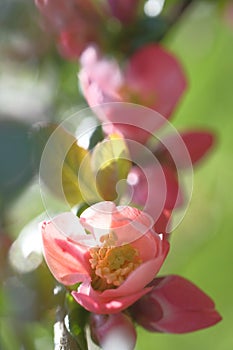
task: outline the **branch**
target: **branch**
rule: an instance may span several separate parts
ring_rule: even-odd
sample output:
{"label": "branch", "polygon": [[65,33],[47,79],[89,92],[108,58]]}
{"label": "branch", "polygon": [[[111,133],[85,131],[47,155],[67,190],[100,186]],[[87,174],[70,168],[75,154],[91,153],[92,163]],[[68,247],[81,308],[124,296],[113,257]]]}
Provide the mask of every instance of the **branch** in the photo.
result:
{"label": "branch", "polygon": [[54,350],[81,350],[77,344],[76,342],[68,331],[65,325],[64,320],[64,314],[62,310],[58,308],[56,317],[57,321],[54,325]]}
{"label": "branch", "polygon": [[172,9],[167,17],[168,23],[169,30],[181,17],[182,17],[184,13],[187,9],[195,0],[184,0],[172,7]]}

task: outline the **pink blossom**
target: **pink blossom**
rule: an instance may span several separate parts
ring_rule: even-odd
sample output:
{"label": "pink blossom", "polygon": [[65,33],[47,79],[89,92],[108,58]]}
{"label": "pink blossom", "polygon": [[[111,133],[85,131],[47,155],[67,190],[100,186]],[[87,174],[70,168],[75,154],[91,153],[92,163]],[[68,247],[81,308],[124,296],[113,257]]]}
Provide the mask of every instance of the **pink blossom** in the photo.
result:
{"label": "pink blossom", "polygon": [[[45,20],[46,29],[47,29],[55,34],[59,49],[63,56],[69,59],[77,59],[88,44],[95,42],[99,43],[99,30],[101,26],[101,17],[96,8],[90,0],[70,0],[66,1],[60,0],[34,0]],[[105,8],[102,8],[102,12],[104,12]]]}
{"label": "pink blossom", "polygon": [[212,326],[221,320],[221,317],[215,309],[214,303],[210,297],[189,281],[179,276],[173,275],[156,279],[149,285],[152,286],[152,290],[133,305],[130,309],[132,315],[136,322],[145,328],[150,331],[156,331],[170,333],[186,333]]}
{"label": "pink blossom", "polygon": [[[170,117],[185,90],[187,85],[185,75],[177,59],[163,47],[157,44],[149,44],[141,48],[131,56],[122,71],[116,61],[102,57],[95,47],[90,47],[85,50],[81,57],[81,68],[79,77],[84,96],[91,107],[105,103],[116,102],[130,102],[148,107],[159,113],[166,118]],[[142,111],[135,108],[130,111],[126,106],[113,104],[100,107],[100,113],[98,115],[102,122],[108,122],[113,124],[104,129],[106,133],[111,133],[115,131],[120,132],[125,137],[143,143],[145,143],[150,135],[162,124],[161,119],[152,116],[151,112],[145,112],[142,117]],[[120,122],[124,115],[124,125]],[[146,130],[143,129],[146,124]]]}
{"label": "pink blossom", "polygon": [[150,216],[135,208],[124,206],[117,207],[111,202],[102,202],[94,205],[84,211],[79,220],[71,213],[60,214],[51,221],[43,224],[42,229],[42,234],[45,258],[50,269],[57,280],[67,286],[82,282],[76,291],[72,292],[74,299],[89,311],[100,314],[107,314],[116,313],[128,307],[142,296],[150,291],[151,287],[146,287],[156,275],[160,269],[168,252],[169,246],[168,242],[152,230],[154,223]]}
{"label": "pink blossom", "polygon": [[107,315],[91,314],[90,317],[90,323],[91,335],[94,342],[98,345],[100,345],[103,350],[110,350],[108,349],[116,350],[120,349],[129,350],[133,350],[135,346],[136,342],[136,331],[134,326],[130,318],[126,315],[122,313],[118,313],[116,314]]}

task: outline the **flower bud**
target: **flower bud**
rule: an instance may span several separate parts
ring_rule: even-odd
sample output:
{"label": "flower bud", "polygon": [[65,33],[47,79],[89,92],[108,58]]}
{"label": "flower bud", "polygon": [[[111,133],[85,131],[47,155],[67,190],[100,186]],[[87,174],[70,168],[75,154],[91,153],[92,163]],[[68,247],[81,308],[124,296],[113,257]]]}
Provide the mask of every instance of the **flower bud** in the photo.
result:
{"label": "flower bud", "polygon": [[135,346],[136,340],[136,332],[133,324],[129,317],[122,313],[107,315],[95,314],[91,314],[90,319],[90,327],[92,340],[104,350],[133,350]]}
{"label": "flower bud", "polygon": [[153,332],[157,331],[160,332],[180,334],[194,331],[212,326],[221,320],[221,316],[215,309],[215,305],[211,298],[191,282],[179,276],[173,275],[157,278],[149,285],[153,287],[151,291],[140,299],[130,307],[130,312],[134,320],[143,327],[148,330]]}

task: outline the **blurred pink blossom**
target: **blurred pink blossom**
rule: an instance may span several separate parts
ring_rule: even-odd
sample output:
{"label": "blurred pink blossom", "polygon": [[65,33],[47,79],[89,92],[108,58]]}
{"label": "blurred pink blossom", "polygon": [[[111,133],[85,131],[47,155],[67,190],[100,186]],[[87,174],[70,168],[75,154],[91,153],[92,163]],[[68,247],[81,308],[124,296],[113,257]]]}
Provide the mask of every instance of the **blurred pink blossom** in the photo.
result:
{"label": "blurred pink blossom", "polygon": [[62,55],[69,59],[77,59],[89,43],[98,43],[100,38],[100,32],[102,20],[102,16],[101,12],[105,14],[105,9],[103,6],[100,11],[97,6],[95,6],[91,0],[70,0],[66,1],[60,0],[34,0],[45,20],[45,25],[47,30],[55,34],[58,47]]}
{"label": "blurred pink blossom", "polygon": [[[81,66],[79,77],[83,93],[90,107],[112,102],[129,102],[142,105],[150,108],[159,113],[165,118],[169,118],[180,100],[187,86],[186,78],[183,69],[177,59],[163,47],[157,44],[149,44],[141,48],[130,57],[122,71],[115,60],[103,57],[95,47],[88,47],[83,53],[80,58]],[[126,108],[119,111],[115,104],[102,106],[102,113],[97,114],[101,120],[112,124],[103,127],[106,133],[118,132],[122,134],[125,138],[129,138],[142,143],[146,142],[148,138],[161,124],[161,118],[158,126],[158,120],[150,115],[142,115],[141,111],[137,112],[135,107],[131,112]],[[124,125],[120,121],[120,114],[124,114]],[[142,126],[146,124],[147,126],[146,131]]]}

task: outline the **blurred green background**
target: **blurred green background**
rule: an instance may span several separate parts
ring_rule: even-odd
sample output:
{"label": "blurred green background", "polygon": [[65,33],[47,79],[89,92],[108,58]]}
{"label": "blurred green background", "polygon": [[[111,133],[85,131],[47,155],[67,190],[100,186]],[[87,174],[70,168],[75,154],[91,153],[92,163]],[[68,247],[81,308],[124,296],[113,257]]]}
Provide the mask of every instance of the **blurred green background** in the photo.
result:
{"label": "blurred green background", "polygon": [[[205,291],[215,300],[217,308],[223,317],[223,321],[211,328],[185,335],[151,334],[138,328],[137,350],[171,349],[188,350],[198,349],[227,350],[233,349],[233,276],[233,256],[232,252],[233,240],[233,188],[232,184],[233,170],[232,156],[233,144],[233,19],[232,26],[225,20],[223,12],[215,1],[194,1],[194,3],[164,38],[163,43],[179,57],[185,68],[189,81],[189,87],[173,119],[174,125],[180,129],[196,128],[200,127],[209,128],[216,133],[217,140],[215,148],[206,161],[195,169],[193,198],[185,218],[173,234],[170,254],[161,273],[166,274],[177,273],[189,279]],[[0,22],[2,26],[0,42],[0,118],[5,121],[16,120],[24,125],[26,129],[36,122],[49,120],[58,121],[85,105],[78,92],[76,76],[78,66],[73,62],[67,62],[57,55],[49,39],[44,40],[39,24],[38,14],[31,1],[3,1]],[[0,273],[0,349],[7,350],[36,349],[52,349],[53,308],[60,296],[53,296],[54,282],[44,265],[39,265],[38,254],[30,255],[29,263],[40,266],[35,270],[22,273],[14,270],[8,262],[7,252],[12,242],[18,235],[26,224],[44,211],[39,190],[38,179],[29,165],[27,174],[19,179],[16,196],[0,193],[1,220]],[[21,148],[11,150],[12,158],[18,172],[17,164],[13,159],[18,157],[17,152],[23,152]],[[21,158],[30,163],[30,155]],[[5,147],[1,137],[1,152]],[[5,164],[0,164],[2,170]]]}

